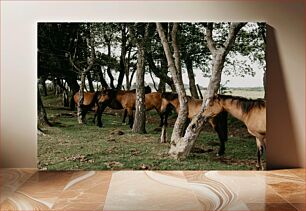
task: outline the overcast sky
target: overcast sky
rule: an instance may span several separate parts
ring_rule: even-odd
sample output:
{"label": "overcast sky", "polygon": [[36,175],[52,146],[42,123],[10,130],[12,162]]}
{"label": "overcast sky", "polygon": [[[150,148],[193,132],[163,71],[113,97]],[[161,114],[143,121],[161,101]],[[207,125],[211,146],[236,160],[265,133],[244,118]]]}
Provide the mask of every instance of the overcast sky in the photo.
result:
{"label": "overcast sky", "polygon": [[[226,87],[263,87],[263,70],[261,69],[256,69],[255,72],[256,72],[254,77],[250,76],[241,77],[235,76],[228,76],[222,73],[222,77],[221,84],[224,84],[228,79],[229,81],[226,85]],[[209,78],[205,77],[203,77],[203,73],[199,69],[195,69],[194,71],[196,83],[203,87],[207,87],[209,82]],[[184,84],[189,84],[189,82],[187,72],[186,72],[184,73],[183,74],[183,80]],[[145,82],[148,83],[153,83],[149,74],[145,74]],[[159,79],[154,79],[156,83],[158,83]]]}

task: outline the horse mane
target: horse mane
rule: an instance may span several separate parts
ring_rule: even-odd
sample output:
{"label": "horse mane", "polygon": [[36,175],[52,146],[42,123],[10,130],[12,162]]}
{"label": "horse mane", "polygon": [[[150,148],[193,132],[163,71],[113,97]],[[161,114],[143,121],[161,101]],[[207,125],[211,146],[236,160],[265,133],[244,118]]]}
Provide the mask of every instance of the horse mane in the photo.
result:
{"label": "horse mane", "polygon": [[248,113],[254,108],[260,108],[258,109],[265,108],[266,106],[266,102],[265,100],[260,98],[256,99],[250,99],[238,96],[226,95],[219,95],[221,94],[217,95],[220,99],[225,100],[226,100],[230,99],[232,103],[234,101],[236,102],[238,106],[240,106],[243,112],[247,114]]}
{"label": "horse mane", "polygon": [[161,97],[167,99],[165,100],[171,101],[178,98],[178,94],[177,93],[169,92],[163,92],[161,95]]}

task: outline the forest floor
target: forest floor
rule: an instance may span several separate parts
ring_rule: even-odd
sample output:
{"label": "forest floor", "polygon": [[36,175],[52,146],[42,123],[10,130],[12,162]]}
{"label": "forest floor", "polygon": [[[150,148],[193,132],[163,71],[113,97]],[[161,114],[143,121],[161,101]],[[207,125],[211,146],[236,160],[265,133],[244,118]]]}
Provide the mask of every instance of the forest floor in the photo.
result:
{"label": "forest floor", "polygon": [[[49,120],[53,123],[53,127],[48,127],[42,128],[45,135],[38,135],[38,168],[42,170],[71,170],[75,169],[92,170],[163,170],[248,170],[255,169],[256,159],[256,145],[255,138],[250,135],[242,123],[230,116],[228,119],[229,136],[226,145],[225,155],[220,157],[216,156],[219,146],[219,141],[217,135],[213,130],[209,124],[205,125],[203,131],[195,143],[195,145],[187,159],[182,161],[175,160],[166,155],[170,147],[170,143],[159,143],[160,133],[158,129],[159,117],[155,111],[148,112],[146,126],[147,134],[136,134],[132,132],[128,125],[122,123],[123,111],[107,109],[105,114],[102,115],[104,127],[100,128],[93,124],[93,112],[87,114],[87,124],[81,125],[77,122],[76,112],[71,111],[67,108],[61,107],[61,97],[47,96],[42,99],[48,115]],[[176,115],[174,112],[169,119],[169,124],[167,132],[169,141],[171,134],[173,125],[176,119]]]}

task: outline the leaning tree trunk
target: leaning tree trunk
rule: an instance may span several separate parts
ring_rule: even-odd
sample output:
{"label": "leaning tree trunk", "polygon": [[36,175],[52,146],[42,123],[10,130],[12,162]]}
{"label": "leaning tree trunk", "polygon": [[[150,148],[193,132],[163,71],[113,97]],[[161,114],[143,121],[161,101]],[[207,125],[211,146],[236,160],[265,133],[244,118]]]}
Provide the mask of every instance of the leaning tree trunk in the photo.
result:
{"label": "leaning tree trunk", "polygon": [[222,70],[224,65],[225,58],[228,53],[233,46],[238,32],[246,23],[231,23],[227,39],[226,40],[222,47],[217,48],[215,43],[212,37],[213,23],[208,23],[206,30],[206,36],[208,47],[211,52],[213,57],[212,70],[212,75],[207,89],[206,96],[203,100],[201,108],[198,114],[193,118],[191,122],[188,126],[185,133],[184,137],[180,139],[176,144],[172,144],[170,149],[169,154],[176,159],[185,159],[189,154],[192,148],[202,129],[204,123],[204,119],[202,115],[201,115],[204,111],[206,104],[206,100],[213,97],[217,92],[220,86]]}
{"label": "leaning tree trunk", "polygon": [[38,114],[37,112],[38,118],[38,126],[52,126],[52,125],[49,121],[47,117],[47,114],[43,105],[43,104],[39,90],[38,88],[37,91],[37,106],[38,104],[37,110]]}
{"label": "leaning tree trunk", "polygon": [[194,76],[192,60],[189,58],[187,58],[185,62],[186,64],[187,71],[189,80],[189,87],[191,94],[191,96],[197,99],[199,99],[199,95],[198,95],[196,86],[195,81],[195,76]]}
{"label": "leaning tree trunk", "polygon": [[156,66],[154,61],[153,56],[151,52],[146,52],[146,59],[150,69],[154,74],[157,77],[165,83],[167,83],[173,92],[175,92],[175,86],[172,78],[167,75],[168,71],[167,61],[165,57],[164,59],[164,55],[161,61],[161,67],[159,68]]}
{"label": "leaning tree trunk", "polygon": [[[187,119],[188,108],[187,99],[184,87],[182,78],[179,51],[176,38],[178,27],[178,23],[174,23],[171,34],[172,40],[172,46],[174,50],[174,60],[173,58],[171,50],[163,28],[161,23],[156,23],[158,33],[162,43],[167,60],[169,69],[171,73],[179,98],[180,108],[178,116],[174,126],[173,131],[171,137],[171,145],[175,145],[181,138],[181,136],[184,132],[184,126]],[[162,131],[162,137],[165,136]],[[165,140],[160,140],[163,142]]]}
{"label": "leaning tree trunk", "polygon": [[103,75],[101,67],[100,68],[98,72],[100,81],[103,89],[109,88],[109,87]]}
{"label": "leaning tree trunk", "polygon": [[158,92],[162,93],[165,92],[166,92],[166,85],[164,81],[160,79],[158,86]]}

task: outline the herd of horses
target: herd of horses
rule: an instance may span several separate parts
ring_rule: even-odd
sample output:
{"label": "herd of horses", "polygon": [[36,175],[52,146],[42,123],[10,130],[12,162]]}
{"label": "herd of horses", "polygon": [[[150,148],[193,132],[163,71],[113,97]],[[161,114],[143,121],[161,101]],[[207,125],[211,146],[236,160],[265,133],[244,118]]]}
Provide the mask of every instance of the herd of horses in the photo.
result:
{"label": "herd of horses", "polygon": [[[229,112],[234,117],[240,120],[246,125],[248,132],[256,138],[257,150],[257,160],[256,169],[264,169],[260,159],[266,147],[266,102],[261,99],[249,99],[228,95],[216,95],[215,97],[206,100],[204,112],[202,114],[206,122],[209,122],[218,135],[220,145],[217,156],[222,156],[225,152],[225,143],[228,138],[227,117]],[[103,128],[102,115],[107,106],[112,109],[124,109],[123,123],[128,115],[128,124],[132,129],[133,123],[133,112],[136,106],[136,90],[127,90],[105,89],[105,90],[93,92],[85,92],[82,108],[82,115],[84,118],[88,111],[94,110],[95,113],[93,122],[97,117],[97,125]],[[166,92],[162,93],[158,92],[151,92],[151,89],[148,85],[145,89],[145,107],[147,111],[155,109],[160,117],[160,127],[166,126],[168,117],[171,111],[174,110],[178,113],[180,108],[178,94],[170,92]],[[188,121],[185,125],[187,127],[192,118],[200,111],[203,100],[187,96],[188,104]],[[79,92],[74,94],[73,99],[72,110],[79,103]]]}

